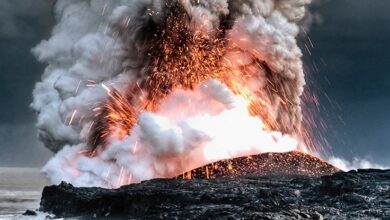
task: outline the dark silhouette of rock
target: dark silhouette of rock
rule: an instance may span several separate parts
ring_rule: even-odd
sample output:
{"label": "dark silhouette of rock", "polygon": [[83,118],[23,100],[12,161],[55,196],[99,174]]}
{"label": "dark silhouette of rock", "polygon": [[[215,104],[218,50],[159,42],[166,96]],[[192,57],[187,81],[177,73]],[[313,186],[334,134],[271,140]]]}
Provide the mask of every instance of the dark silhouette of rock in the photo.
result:
{"label": "dark silhouette of rock", "polygon": [[31,210],[27,210],[22,214],[25,216],[36,216],[37,214],[35,211]]}
{"label": "dark silhouette of rock", "polygon": [[347,172],[340,172],[320,177],[295,175],[287,171],[288,175],[276,175],[271,172],[265,176],[248,174],[227,178],[195,179],[188,180],[178,179],[157,179],[122,187],[118,189],[86,188],[77,188],[64,182],[57,186],[48,186],[43,189],[40,211],[53,213],[59,217],[99,217],[133,219],[330,219],[390,219],[390,170],[359,170]]}

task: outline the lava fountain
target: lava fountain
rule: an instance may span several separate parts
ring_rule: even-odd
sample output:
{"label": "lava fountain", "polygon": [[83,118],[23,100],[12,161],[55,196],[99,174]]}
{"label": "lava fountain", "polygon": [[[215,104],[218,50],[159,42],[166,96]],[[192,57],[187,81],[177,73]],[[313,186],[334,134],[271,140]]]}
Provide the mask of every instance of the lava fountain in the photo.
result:
{"label": "lava fountain", "polygon": [[47,147],[57,153],[42,169],[54,183],[64,180],[79,186],[99,186],[112,188],[153,178],[174,177],[182,173],[213,162],[268,152],[287,152],[297,150],[308,153],[316,151],[306,146],[301,138],[302,133],[300,99],[305,84],[300,52],[295,39],[299,31],[296,24],[304,15],[304,6],[311,1],[293,0],[242,0],[238,1],[220,0],[164,0],[102,1],[98,0],[82,1],[59,0],[55,7],[58,22],[50,39],[39,44],[33,51],[40,61],[49,63],[41,81],[35,86],[33,107],[38,113],[38,129],[40,137]]}

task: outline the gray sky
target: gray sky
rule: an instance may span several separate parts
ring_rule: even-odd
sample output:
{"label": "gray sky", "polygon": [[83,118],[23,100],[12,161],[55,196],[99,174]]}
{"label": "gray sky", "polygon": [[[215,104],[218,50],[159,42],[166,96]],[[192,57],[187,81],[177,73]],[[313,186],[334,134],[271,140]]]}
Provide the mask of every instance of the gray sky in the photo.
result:
{"label": "gray sky", "polygon": [[[390,165],[390,116],[390,63],[386,61],[390,60],[390,0],[334,0],[320,6],[316,6],[312,11],[321,15],[322,22],[313,24],[309,34],[315,45],[311,55],[305,52],[305,65],[309,72],[312,86],[320,95],[322,107],[321,116],[325,119],[330,128],[326,135],[332,146],[333,151],[336,155],[349,159],[356,157],[367,158],[381,164]],[[34,127],[35,115],[29,108],[29,104],[32,100],[32,92],[35,82],[40,79],[44,66],[36,62],[30,51],[33,46],[49,36],[54,21],[52,13],[52,0],[0,0],[0,100],[1,106],[0,113],[0,166],[42,166],[52,154],[44,148],[36,138],[36,132]],[[325,93],[332,99],[331,104],[326,100]],[[319,71],[314,71],[314,64],[318,67]]]}
{"label": "gray sky", "polygon": [[42,166],[52,154],[42,146],[36,137],[35,122],[35,114],[29,109],[29,105],[32,100],[32,90],[36,81],[40,79],[44,67],[35,61],[35,58],[30,54],[30,49],[44,38],[49,36],[53,24],[52,11],[52,1],[48,0],[0,0],[0,60],[0,101],[1,105],[0,114],[0,166]]}
{"label": "gray sky", "polygon": [[[315,10],[322,15],[322,24],[313,25],[309,35],[315,45],[311,57],[306,51],[305,64],[316,80],[314,84],[320,95],[322,104],[325,109],[321,114],[330,127],[327,136],[335,154],[346,158],[357,157],[366,158],[388,166],[390,165],[390,45],[390,0],[333,0]],[[324,94],[325,92],[332,99],[333,105],[329,104]],[[318,66],[319,74],[314,71],[313,62]]]}

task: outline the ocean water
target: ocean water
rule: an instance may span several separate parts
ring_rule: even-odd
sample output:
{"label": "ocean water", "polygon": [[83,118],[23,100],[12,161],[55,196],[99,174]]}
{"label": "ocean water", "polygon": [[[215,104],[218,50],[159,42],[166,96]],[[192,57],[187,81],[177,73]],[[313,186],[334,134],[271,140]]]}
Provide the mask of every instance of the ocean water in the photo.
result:
{"label": "ocean water", "polygon": [[49,184],[46,178],[40,173],[39,169],[29,168],[0,168],[0,220],[7,219],[44,219],[48,215],[45,213],[39,213],[39,215],[34,217],[22,216],[22,215],[27,209],[34,210],[38,209],[40,201],[42,190],[44,186]]}

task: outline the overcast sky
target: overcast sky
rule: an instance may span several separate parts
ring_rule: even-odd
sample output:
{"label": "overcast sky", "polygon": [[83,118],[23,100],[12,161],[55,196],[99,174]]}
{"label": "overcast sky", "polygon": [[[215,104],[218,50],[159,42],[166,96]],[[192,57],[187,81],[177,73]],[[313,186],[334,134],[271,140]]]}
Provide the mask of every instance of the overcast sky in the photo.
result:
{"label": "overcast sky", "polygon": [[[322,108],[321,115],[326,121],[330,128],[326,135],[331,144],[335,155],[349,159],[356,157],[364,158],[390,166],[390,82],[390,13],[390,0],[334,0],[320,6],[313,8],[311,12],[321,14],[321,22],[314,23],[311,28],[309,34],[315,46],[311,53],[305,52],[305,66],[309,71],[310,79],[315,81],[314,86],[321,99]],[[0,166],[41,166],[47,161],[51,154],[36,138],[36,132],[34,127],[35,119],[34,113],[29,109],[29,105],[32,100],[32,92],[35,82],[39,80],[44,68],[41,64],[37,63],[29,51],[32,47],[50,35],[50,31],[54,23],[51,0],[0,0],[0,101],[1,105],[0,114]],[[332,102],[327,101],[325,93],[331,98]],[[314,70],[314,65],[318,67],[318,72]]]}
{"label": "overcast sky", "polygon": [[52,15],[52,1],[48,0],[0,0],[0,94],[0,166],[41,166],[49,158],[50,152],[44,148],[36,138],[36,131],[34,127],[36,118],[33,112],[29,109],[29,105],[32,101],[32,92],[35,82],[39,80],[44,67],[36,62],[30,51],[32,47],[38,43],[44,38],[48,37],[54,22]]}
{"label": "overcast sky", "polygon": [[[310,67],[314,62],[318,68],[320,73],[310,72],[317,77],[316,86],[320,87],[321,102],[326,109],[322,115],[330,127],[327,136],[332,146],[333,151],[336,155],[350,158],[355,156],[369,159],[388,166],[390,165],[390,55],[390,0],[333,0],[321,6],[318,10],[322,17],[322,23],[313,25],[309,34],[315,45],[311,56],[306,52],[305,65]],[[332,99],[333,105],[329,105],[325,97],[324,92]]]}

